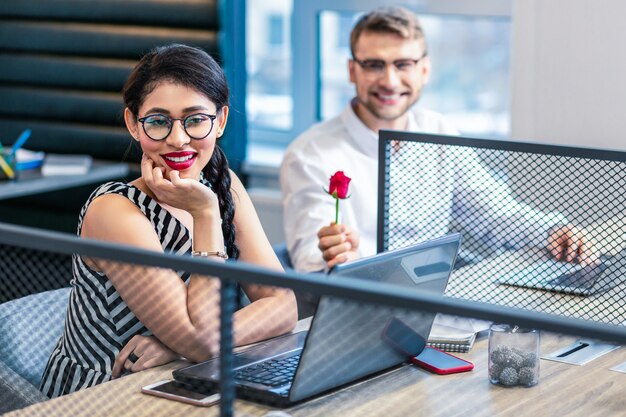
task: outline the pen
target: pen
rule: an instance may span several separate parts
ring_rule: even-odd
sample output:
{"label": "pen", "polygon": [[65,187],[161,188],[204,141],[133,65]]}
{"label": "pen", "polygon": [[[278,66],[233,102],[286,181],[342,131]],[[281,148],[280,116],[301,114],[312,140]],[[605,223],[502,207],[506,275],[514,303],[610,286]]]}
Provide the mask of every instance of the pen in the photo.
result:
{"label": "pen", "polygon": [[15,174],[13,170],[5,160],[3,156],[0,155],[0,167],[5,174],[9,179],[11,179],[15,178]]}
{"label": "pen", "polygon": [[558,355],[556,356],[559,357],[564,357],[569,355],[584,348],[589,346],[589,343],[579,342],[578,345],[569,350]]}
{"label": "pen", "polygon": [[11,157],[12,159],[16,157],[16,154],[17,150],[21,148],[29,138],[31,134],[31,130],[30,129],[26,129],[21,133],[17,139],[13,144],[11,150]]}

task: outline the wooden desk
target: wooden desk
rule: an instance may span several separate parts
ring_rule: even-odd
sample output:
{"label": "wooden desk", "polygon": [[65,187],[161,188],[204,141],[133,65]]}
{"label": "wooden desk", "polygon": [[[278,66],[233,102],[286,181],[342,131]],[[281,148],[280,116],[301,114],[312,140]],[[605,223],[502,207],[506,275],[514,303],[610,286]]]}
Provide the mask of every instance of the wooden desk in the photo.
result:
{"label": "wooden desk", "polygon": [[[470,353],[458,355],[474,362],[476,368],[470,373],[440,376],[410,365],[403,366],[340,390],[284,410],[293,416],[347,417],[382,416],[386,417],[425,416],[431,417],[468,416],[603,416],[621,415],[626,408],[626,374],[610,371],[610,367],[626,361],[626,349],[618,349],[583,366],[577,366],[542,360],[540,367],[540,383],[532,388],[505,388],[490,384],[487,375],[487,339],[478,340]],[[89,389],[13,412],[8,416],[132,416],[219,416],[218,407],[202,408],[141,394],[141,386],[171,377],[172,370],[184,364],[179,362],[129,376]],[[234,416],[263,416],[272,408],[237,399]],[[542,354],[548,353],[573,342],[575,338],[549,334],[542,334]]]}
{"label": "wooden desk", "polygon": [[108,180],[124,177],[129,173],[129,168],[128,164],[122,163],[111,163],[100,161],[94,161],[90,170],[86,175],[78,176],[73,175],[63,176],[52,176],[46,177],[42,176],[39,169],[31,170],[19,171],[17,180],[12,180],[0,181],[0,200],[2,200],[71,188],[93,183],[102,183]]}

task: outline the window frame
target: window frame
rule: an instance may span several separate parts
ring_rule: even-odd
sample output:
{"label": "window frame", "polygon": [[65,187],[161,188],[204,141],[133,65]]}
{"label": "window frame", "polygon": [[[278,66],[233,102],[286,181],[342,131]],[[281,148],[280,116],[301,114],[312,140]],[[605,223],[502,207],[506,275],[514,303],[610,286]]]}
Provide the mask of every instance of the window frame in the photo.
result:
{"label": "window frame", "polygon": [[[315,123],[321,121],[320,39],[319,30],[319,18],[322,11],[357,13],[383,6],[389,6],[389,2],[384,0],[318,0],[314,2],[293,0],[290,38],[292,53],[291,61],[292,75],[291,79],[293,106],[292,123],[291,129],[283,130],[267,128],[260,128],[248,125],[248,141],[255,146],[273,147],[283,149],[301,133]],[[461,3],[457,0],[423,0],[418,3],[414,2],[398,2],[397,6],[402,6],[414,11],[418,14],[433,14],[471,16],[511,18],[513,0],[465,0]]]}

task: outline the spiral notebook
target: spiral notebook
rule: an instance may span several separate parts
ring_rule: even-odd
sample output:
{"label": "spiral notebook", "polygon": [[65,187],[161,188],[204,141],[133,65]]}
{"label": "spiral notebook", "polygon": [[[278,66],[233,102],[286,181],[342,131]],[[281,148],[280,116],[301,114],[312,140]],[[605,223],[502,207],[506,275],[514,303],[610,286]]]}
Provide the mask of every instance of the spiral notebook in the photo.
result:
{"label": "spiral notebook", "polygon": [[436,323],[433,326],[427,341],[427,346],[450,352],[464,353],[470,350],[476,338],[476,332],[469,330],[452,327]]}

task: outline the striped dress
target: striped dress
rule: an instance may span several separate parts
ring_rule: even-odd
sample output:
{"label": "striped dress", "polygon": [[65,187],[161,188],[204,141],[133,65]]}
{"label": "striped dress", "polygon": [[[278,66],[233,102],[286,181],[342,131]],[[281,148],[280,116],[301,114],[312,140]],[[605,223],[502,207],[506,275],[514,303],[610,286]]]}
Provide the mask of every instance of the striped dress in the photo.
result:
{"label": "striped dress", "polygon": [[[140,322],[122,299],[106,275],[87,266],[81,257],[74,253],[72,287],[63,334],[52,352],[43,375],[40,388],[44,394],[51,398],[66,394],[111,380],[112,367],[116,357],[123,346],[135,335],[151,335],[150,331]],[[79,236],[83,219],[88,206],[95,198],[107,194],[117,194],[126,197],[138,207],[151,222],[161,242],[164,252],[168,253],[183,254],[190,253],[192,246],[189,231],[182,223],[147,195],[132,185],[118,182],[111,182],[101,186],[94,191],[81,211],[78,226]],[[189,273],[180,273],[181,280],[188,281]]]}

